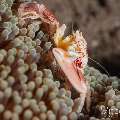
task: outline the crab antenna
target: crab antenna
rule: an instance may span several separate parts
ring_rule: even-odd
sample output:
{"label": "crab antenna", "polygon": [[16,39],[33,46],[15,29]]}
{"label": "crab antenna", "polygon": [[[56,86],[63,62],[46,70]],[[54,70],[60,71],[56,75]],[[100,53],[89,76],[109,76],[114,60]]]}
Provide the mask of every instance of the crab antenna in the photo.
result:
{"label": "crab antenna", "polygon": [[73,25],[74,23],[72,21],[71,25],[72,23],[71,28],[72,26],[72,33],[74,33]]}
{"label": "crab antenna", "polygon": [[108,71],[107,71],[105,67],[95,60],[89,57],[87,58],[89,59],[95,63],[105,71],[105,72],[108,76],[109,78],[110,75]]}

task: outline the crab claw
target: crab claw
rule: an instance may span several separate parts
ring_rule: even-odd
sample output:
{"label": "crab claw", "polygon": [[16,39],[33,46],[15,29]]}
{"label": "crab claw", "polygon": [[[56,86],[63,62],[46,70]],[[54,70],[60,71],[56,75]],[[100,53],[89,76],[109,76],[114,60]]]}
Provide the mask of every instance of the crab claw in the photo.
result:
{"label": "crab claw", "polygon": [[81,111],[84,105],[85,100],[87,92],[87,85],[84,79],[82,72],[79,70],[80,71],[75,70],[78,68],[74,67],[74,65],[71,60],[67,55],[66,51],[63,50],[59,48],[54,48],[53,51],[53,53],[58,63],[63,71],[67,77],[69,81],[72,85],[80,94],[80,105],[78,107],[77,113],[79,114]]}
{"label": "crab claw", "polygon": [[55,17],[43,4],[39,4],[35,2],[31,2],[33,3],[24,3],[20,4],[19,8],[18,9],[18,14],[20,18],[25,19],[29,18],[32,19],[38,19],[39,18],[44,22],[49,24],[58,25],[59,23]]}
{"label": "crab claw", "polygon": [[67,77],[69,81],[76,90],[81,93],[86,93],[87,91],[87,87],[83,76],[81,71],[79,69],[78,73],[76,69],[74,66],[74,65],[69,57],[67,57],[67,53],[63,50],[59,48],[54,48],[53,51],[53,53],[58,63],[63,71]]}
{"label": "crab claw", "polygon": [[23,19],[32,18],[30,19],[35,19],[39,18],[39,4],[33,3],[24,3],[20,4],[20,5],[18,9],[18,16]]}

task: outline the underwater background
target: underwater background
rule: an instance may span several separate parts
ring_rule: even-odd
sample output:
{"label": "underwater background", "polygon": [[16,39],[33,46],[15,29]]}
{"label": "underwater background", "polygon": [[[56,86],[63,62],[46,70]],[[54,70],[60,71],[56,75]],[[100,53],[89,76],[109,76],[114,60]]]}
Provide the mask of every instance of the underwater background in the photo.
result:
{"label": "underwater background", "polygon": [[[120,45],[119,47],[120,39],[120,15],[119,11],[120,7],[120,0],[0,0],[0,120],[119,120],[120,118],[120,60]],[[20,4],[34,1],[43,4],[55,15],[57,19],[62,25],[64,22],[67,26],[67,32],[64,34],[67,35],[74,31],[78,29],[82,32],[84,37],[87,42],[89,60],[88,64],[84,70],[84,78],[89,82],[90,86],[91,96],[90,95],[91,101],[90,111],[87,111],[86,106],[86,102],[80,114],[76,113],[80,104],[80,100],[79,93],[73,88],[70,90],[66,89],[66,77],[60,67],[58,63],[54,63],[55,59],[52,53],[52,50],[55,46],[50,34],[47,29],[50,25],[44,25],[44,22],[40,19],[36,19],[24,20],[19,18],[18,9]]]}

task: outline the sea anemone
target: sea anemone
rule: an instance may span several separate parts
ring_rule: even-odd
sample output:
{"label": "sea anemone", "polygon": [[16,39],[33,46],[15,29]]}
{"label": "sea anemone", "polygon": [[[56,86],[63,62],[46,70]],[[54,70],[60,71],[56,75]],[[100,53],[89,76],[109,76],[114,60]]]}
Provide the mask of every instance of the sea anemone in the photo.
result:
{"label": "sea anemone", "polygon": [[[18,14],[15,11],[16,6],[23,2],[31,2],[31,0],[0,0],[0,11],[0,119],[3,120],[11,120],[9,119],[16,120],[75,120],[79,119],[102,120],[107,119],[109,120],[108,116],[101,116],[101,108],[120,109],[120,79],[116,77],[110,77],[107,75],[100,73],[100,71],[92,67],[87,66],[84,71],[84,75],[85,79],[89,82],[90,86],[92,103],[91,104],[90,112],[87,111],[85,106],[80,114],[78,115],[77,111],[80,103],[80,99],[76,93],[78,93],[74,89],[71,91],[66,89],[63,83],[64,79],[65,79],[65,75],[59,73],[60,66],[57,63],[51,53],[51,50],[54,46],[53,39],[44,28],[42,20],[29,20],[27,21],[19,18]],[[55,74],[55,70],[58,71]]]}

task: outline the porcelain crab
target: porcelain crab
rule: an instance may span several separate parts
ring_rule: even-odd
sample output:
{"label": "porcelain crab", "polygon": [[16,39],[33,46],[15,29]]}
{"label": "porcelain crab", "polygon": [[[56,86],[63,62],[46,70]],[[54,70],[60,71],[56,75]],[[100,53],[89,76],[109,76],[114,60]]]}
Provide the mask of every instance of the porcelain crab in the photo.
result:
{"label": "porcelain crab", "polygon": [[62,70],[65,74],[71,84],[80,94],[80,101],[81,101],[79,106],[78,113],[80,113],[83,107],[85,100],[85,98],[87,98],[87,108],[89,108],[88,106],[90,106],[90,89],[89,84],[84,78],[84,74],[83,76],[84,70],[84,69],[86,66],[88,61],[87,48],[87,44],[81,33],[78,31],[74,32],[73,34],[66,37],[67,38],[62,37],[64,36],[64,32],[66,28],[66,26],[64,23],[61,27],[59,24],[59,23],[52,13],[42,4],[42,5],[35,3],[24,3],[22,4],[21,4],[18,10],[19,16],[22,19],[26,19],[28,18],[33,19],[37,19],[39,18],[44,22],[50,25],[51,26],[56,26],[56,31],[54,35],[53,36],[54,41],[56,46],[52,51],[56,60],[60,66]]}
{"label": "porcelain crab", "polygon": [[77,31],[71,35],[70,35],[65,38],[63,38],[64,32],[66,28],[66,26],[64,23],[62,26],[57,29],[55,34],[54,36],[54,40],[56,44],[57,48],[53,48],[53,53],[58,63],[72,85],[80,94],[81,101],[78,112],[79,111],[80,113],[82,109],[85,101],[86,96],[87,98],[87,109],[89,109],[90,103],[90,87],[88,81],[87,82],[84,78],[83,72],[84,74],[84,68],[86,67],[88,60],[87,48],[87,44],[81,33],[78,31]]}

